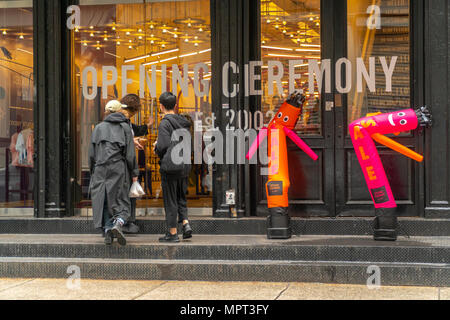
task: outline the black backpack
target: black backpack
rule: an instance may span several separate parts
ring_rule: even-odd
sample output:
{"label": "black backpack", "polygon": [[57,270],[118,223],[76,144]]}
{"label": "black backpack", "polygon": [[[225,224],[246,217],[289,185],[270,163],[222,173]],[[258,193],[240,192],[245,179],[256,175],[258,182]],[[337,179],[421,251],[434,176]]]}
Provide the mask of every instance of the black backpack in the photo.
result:
{"label": "black backpack", "polygon": [[[175,141],[171,141],[170,145],[163,156],[160,163],[160,173],[162,174],[169,175],[173,176],[186,177],[190,170],[190,164],[180,163],[178,164],[174,163],[171,156],[173,148],[180,142]],[[170,119],[168,120],[174,130],[176,130]]]}

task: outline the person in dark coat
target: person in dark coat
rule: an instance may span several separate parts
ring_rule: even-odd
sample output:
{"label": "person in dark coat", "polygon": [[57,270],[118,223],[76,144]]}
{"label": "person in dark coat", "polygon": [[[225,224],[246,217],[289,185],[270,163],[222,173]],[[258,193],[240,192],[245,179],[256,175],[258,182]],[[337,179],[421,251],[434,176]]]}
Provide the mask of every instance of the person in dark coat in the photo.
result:
{"label": "person in dark coat", "polygon": [[[144,147],[140,144],[141,142],[139,138],[148,135],[148,129],[152,127],[154,122],[154,120],[151,116],[147,125],[140,125],[131,124],[132,129],[133,131],[135,147],[139,150],[144,150]],[[139,232],[139,228],[136,223],[136,198],[131,198],[131,213],[128,222],[124,225],[122,229],[124,233],[135,234]],[[128,109],[129,107],[135,110],[139,110],[141,108],[141,104],[139,96],[135,94],[128,94],[120,100],[121,104],[126,105]],[[151,183],[151,181],[149,182],[146,183]]]}
{"label": "person in dark coat", "polygon": [[[168,230],[164,237],[159,239],[160,242],[179,242],[179,238],[177,234],[177,222],[182,223],[183,239],[192,238],[192,229],[188,221],[187,204],[186,196],[188,183],[187,179],[190,171],[189,165],[185,165],[184,175],[172,175],[161,172],[161,182],[166,219],[166,223]],[[159,99],[161,112],[164,116],[158,128],[158,138],[154,145],[154,150],[160,159],[160,164],[167,159],[163,159],[166,152],[171,144],[171,139],[173,131],[177,129],[185,129],[189,131],[191,124],[184,116],[176,114],[174,110],[177,100],[175,95],[170,92],[164,92]]]}
{"label": "person in dark coat", "polygon": [[134,114],[135,110],[126,110],[127,106],[123,106],[118,112],[112,112],[113,108],[108,109],[108,105],[120,103],[119,101],[108,102],[107,111],[111,112],[103,121],[94,128],[89,149],[89,165],[91,173],[90,190],[92,200],[93,218],[95,228],[103,228],[105,235],[105,244],[111,244],[115,236],[120,244],[125,246],[126,240],[122,231],[122,227],[130,217],[131,207],[129,193],[131,182],[137,181],[138,171],[133,136],[129,119]]}

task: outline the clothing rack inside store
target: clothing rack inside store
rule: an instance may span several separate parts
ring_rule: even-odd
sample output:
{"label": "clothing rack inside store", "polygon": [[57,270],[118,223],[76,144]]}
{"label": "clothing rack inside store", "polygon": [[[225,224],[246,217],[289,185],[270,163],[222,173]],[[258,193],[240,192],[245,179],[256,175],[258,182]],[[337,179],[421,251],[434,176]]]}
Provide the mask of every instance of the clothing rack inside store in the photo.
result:
{"label": "clothing rack inside store", "polygon": [[5,158],[5,202],[8,203],[9,201],[9,197],[11,193],[20,193],[20,201],[24,201],[24,205],[26,205],[26,201],[29,200],[29,194],[31,194],[31,198],[33,201],[33,191],[29,189],[29,173],[32,168],[26,167],[22,167],[18,166],[20,173],[20,189],[18,190],[12,189],[11,191],[9,188],[10,173],[9,170],[10,160],[12,159],[12,155],[10,149],[6,147]]}

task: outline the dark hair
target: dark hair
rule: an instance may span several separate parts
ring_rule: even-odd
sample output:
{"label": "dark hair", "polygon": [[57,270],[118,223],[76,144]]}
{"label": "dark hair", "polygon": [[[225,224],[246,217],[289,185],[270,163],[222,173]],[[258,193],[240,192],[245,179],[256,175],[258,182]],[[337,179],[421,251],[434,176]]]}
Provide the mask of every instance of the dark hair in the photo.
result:
{"label": "dark hair", "polygon": [[119,101],[123,104],[127,106],[126,110],[131,111],[129,112],[135,113],[139,111],[141,107],[141,104],[139,96],[135,94],[129,94],[125,96]]}
{"label": "dark hair", "polygon": [[177,99],[175,95],[171,92],[165,92],[161,94],[159,98],[159,102],[163,105],[166,110],[172,110],[175,108],[177,101]]}

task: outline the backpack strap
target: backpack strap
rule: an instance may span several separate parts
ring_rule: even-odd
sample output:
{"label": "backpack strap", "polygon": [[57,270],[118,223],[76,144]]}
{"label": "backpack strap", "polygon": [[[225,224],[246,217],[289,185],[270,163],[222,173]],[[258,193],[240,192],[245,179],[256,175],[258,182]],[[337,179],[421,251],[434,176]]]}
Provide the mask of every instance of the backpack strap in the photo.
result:
{"label": "backpack strap", "polygon": [[[125,142],[126,144],[129,138],[130,133],[131,135],[131,127],[127,124],[123,122],[120,123],[120,124],[124,131],[125,137]],[[123,151],[123,154],[125,160],[126,158],[126,146]]]}

